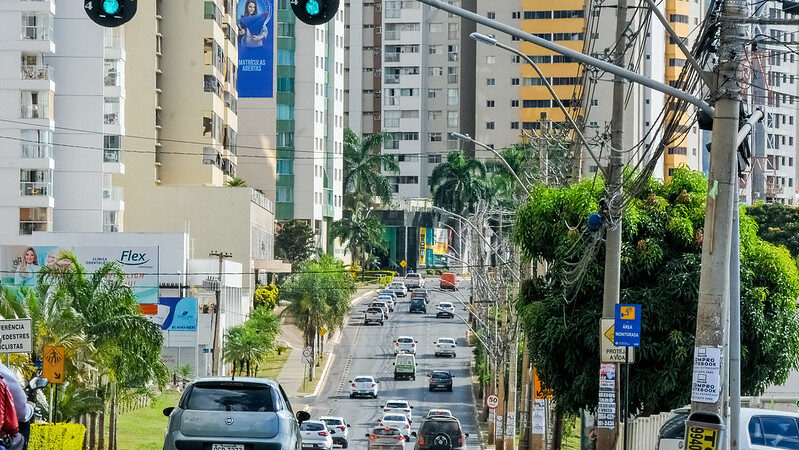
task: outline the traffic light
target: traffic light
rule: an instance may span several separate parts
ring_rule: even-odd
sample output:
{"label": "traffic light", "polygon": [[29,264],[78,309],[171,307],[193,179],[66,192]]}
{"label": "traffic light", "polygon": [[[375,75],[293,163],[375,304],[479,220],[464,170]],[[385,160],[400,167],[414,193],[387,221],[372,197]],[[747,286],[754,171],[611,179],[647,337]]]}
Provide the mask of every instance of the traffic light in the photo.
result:
{"label": "traffic light", "polygon": [[84,8],[89,18],[101,26],[106,27],[117,27],[131,20],[135,14],[137,7],[137,0],[84,0]]}
{"label": "traffic light", "polygon": [[291,2],[293,11],[296,17],[301,21],[307,24],[314,25],[319,25],[327,22],[334,18],[339,8],[340,0],[292,0]]}

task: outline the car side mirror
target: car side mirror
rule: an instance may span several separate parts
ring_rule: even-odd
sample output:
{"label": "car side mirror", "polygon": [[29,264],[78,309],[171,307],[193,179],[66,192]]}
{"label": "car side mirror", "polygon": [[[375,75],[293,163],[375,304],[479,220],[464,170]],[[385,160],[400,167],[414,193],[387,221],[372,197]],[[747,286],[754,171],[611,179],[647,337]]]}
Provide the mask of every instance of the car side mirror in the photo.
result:
{"label": "car side mirror", "polygon": [[413,409],[414,407],[415,406],[410,406],[410,409]]}
{"label": "car side mirror", "polygon": [[311,416],[309,412],[305,411],[298,411],[296,415],[296,417],[299,423],[302,423],[308,420],[310,420]]}
{"label": "car side mirror", "polygon": [[352,380],[349,380],[348,383],[352,383]]}
{"label": "car side mirror", "polygon": [[376,381],[376,384],[380,384],[380,381]]}
{"label": "car side mirror", "polygon": [[467,439],[469,437],[469,433],[465,433],[464,435]]}
{"label": "car side mirror", "polygon": [[349,424],[346,425],[348,429],[349,428],[352,426]]}
{"label": "car side mirror", "polygon": [[367,434],[366,432],[365,437],[370,438],[371,436],[368,432]]}
{"label": "car side mirror", "polygon": [[417,434],[414,430],[412,433],[411,431],[411,436],[416,437],[417,437]]}
{"label": "car side mirror", "polygon": [[385,408],[385,405],[381,405],[378,407],[382,408]]}
{"label": "car side mirror", "polygon": [[175,408],[173,407],[166,407],[168,408],[164,408],[163,411],[164,416],[169,417]]}

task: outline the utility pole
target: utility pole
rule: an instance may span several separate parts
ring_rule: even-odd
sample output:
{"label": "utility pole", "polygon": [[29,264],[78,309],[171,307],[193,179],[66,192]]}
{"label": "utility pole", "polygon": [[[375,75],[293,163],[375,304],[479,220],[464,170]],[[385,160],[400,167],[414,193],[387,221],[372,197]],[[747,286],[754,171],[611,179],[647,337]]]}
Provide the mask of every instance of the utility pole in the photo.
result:
{"label": "utility pole", "polygon": [[[519,450],[530,450],[530,437],[531,419],[530,415],[531,407],[530,371],[529,350],[527,343],[527,338],[523,336],[521,345],[522,351],[521,397],[519,419],[520,427],[520,433]],[[528,263],[526,267],[531,267]]]}
{"label": "utility pole", "polygon": [[227,252],[213,251],[209,253],[209,257],[217,257],[219,261],[218,270],[218,283],[216,284],[215,295],[215,307],[214,312],[215,318],[214,322],[212,356],[212,373],[216,376],[220,376],[220,365],[221,349],[219,348],[220,338],[221,299],[223,264],[224,259],[232,257],[232,254]]}
{"label": "utility pole", "polygon": [[[606,238],[602,319],[614,319],[615,305],[619,302],[620,290],[622,223],[621,217],[622,203],[622,173],[623,167],[622,158],[626,79],[614,74],[613,82],[611,130],[611,145],[607,184],[605,195],[608,214],[608,225]],[[615,64],[620,67],[626,67],[627,37],[626,39],[628,0],[617,0],[616,47],[614,53]],[[615,403],[613,428],[597,427],[597,450],[612,450],[615,446],[619,425],[619,380],[615,376]],[[614,363],[616,375],[618,375],[619,363]],[[600,352],[600,364],[603,356]]]}

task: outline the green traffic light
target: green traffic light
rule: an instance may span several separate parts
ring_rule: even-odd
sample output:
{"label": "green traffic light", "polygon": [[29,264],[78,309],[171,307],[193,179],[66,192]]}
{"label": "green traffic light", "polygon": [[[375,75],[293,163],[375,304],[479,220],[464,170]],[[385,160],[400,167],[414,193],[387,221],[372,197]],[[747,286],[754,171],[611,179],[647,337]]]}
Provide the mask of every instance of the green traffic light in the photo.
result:
{"label": "green traffic light", "polygon": [[310,0],[306,3],[306,7],[305,7],[307,12],[312,15],[316,15],[320,13],[320,8],[319,3],[315,0]]}
{"label": "green traffic light", "polygon": [[103,9],[105,13],[110,14],[114,14],[118,12],[120,7],[119,2],[118,0],[103,0]]}

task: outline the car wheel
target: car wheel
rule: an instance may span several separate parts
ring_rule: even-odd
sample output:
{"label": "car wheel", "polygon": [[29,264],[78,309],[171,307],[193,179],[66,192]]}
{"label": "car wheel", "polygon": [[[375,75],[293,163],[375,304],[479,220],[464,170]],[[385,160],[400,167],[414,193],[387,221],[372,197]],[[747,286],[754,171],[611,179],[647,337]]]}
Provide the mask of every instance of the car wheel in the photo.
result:
{"label": "car wheel", "polygon": [[355,397],[354,393],[350,393],[349,398],[352,399]]}
{"label": "car wheel", "polygon": [[342,444],[342,448],[348,448],[348,442],[346,441],[345,440]]}
{"label": "car wheel", "polygon": [[433,391],[433,387],[431,385],[429,388],[430,393],[431,392]]}
{"label": "car wheel", "polygon": [[415,381],[416,380],[416,376],[414,375],[410,378]]}
{"label": "car wheel", "polygon": [[451,386],[449,387],[448,388],[448,392],[452,392],[453,391],[453,387]]}
{"label": "car wheel", "polygon": [[394,379],[395,381],[398,380],[398,375],[396,374],[394,374]]}

